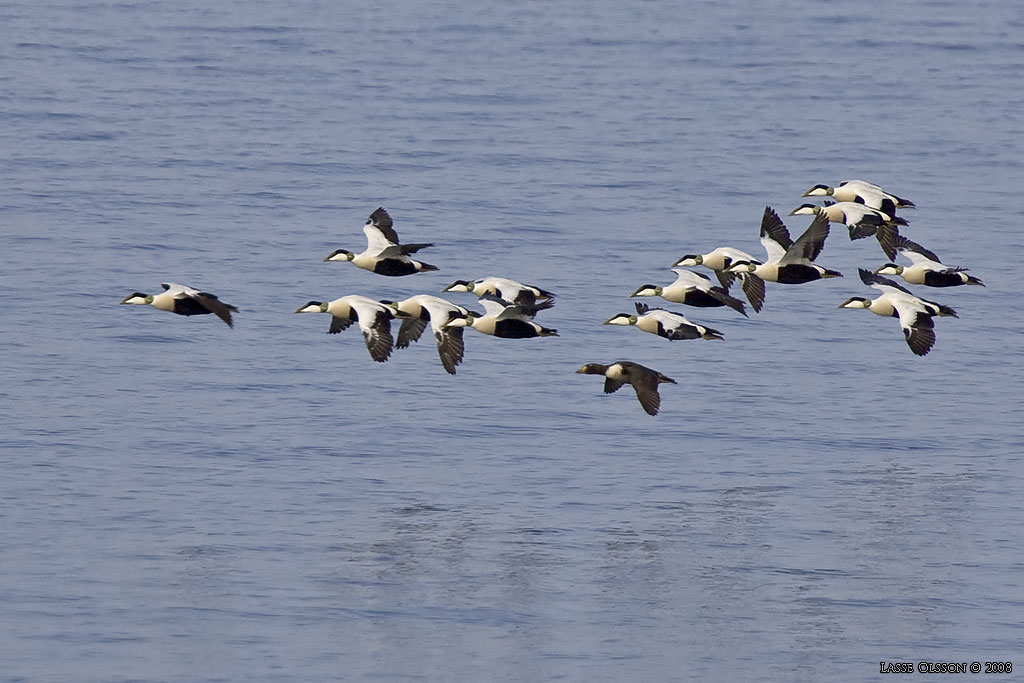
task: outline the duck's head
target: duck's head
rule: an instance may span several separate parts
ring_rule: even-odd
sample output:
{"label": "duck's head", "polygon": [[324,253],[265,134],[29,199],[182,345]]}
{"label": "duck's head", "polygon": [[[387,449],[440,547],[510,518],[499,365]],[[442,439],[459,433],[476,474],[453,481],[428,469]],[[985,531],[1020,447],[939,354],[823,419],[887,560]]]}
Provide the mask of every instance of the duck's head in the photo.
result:
{"label": "duck's head", "polygon": [[875,274],[888,275],[901,275],[904,270],[904,266],[892,263],[887,263],[874,271]]}
{"label": "duck's head", "polygon": [[327,312],[329,303],[316,301],[311,301],[306,304],[294,312],[297,313],[320,313]]}
{"label": "duck's head", "polygon": [[832,196],[834,193],[834,188],[823,184],[817,184],[802,194],[803,197]]}
{"label": "duck's head", "polygon": [[595,363],[586,363],[576,371],[576,374],[595,374],[604,375],[608,366]]}
{"label": "duck's head", "polygon": [[393,318],[410,318],[414,315],[402,309],[400,305],[404,302],[396,302],[388,300],[379,300],[379,303],[387,307],[389,312],[392,314]]}
{"label": "duck's head", "polygon": [[604,322],[605,325],[635,325],[638,319],[637,315],[632,315],[625,313],[620,313]]}
{"label": "duck's head", "polygon": [[701,265],[703,262],[703,255],[698,254],[694,255],[688,255],[683,256],[674,263],[673,262],[672,267],[683,266],[685,267]]}
{"label": "duck's head", "polygon": [[635,292],[630,295],[631,297],[646,296],[661,296],[663,289],[662,287],[650,284],[645,284],[636,290]]}
{"label": "duck's head", "polygon": [[805,203],[791,211],[789,215],[817,215],[822,209],[822,207],[809,203]]}
{"label": "duck's head", "polygon": [[333,252],[323,260],[326,262],[330,261],[335,262],[342,262],[351,261],[355,258],[355,254],[353,252],[343,249],[338,249]]}
{"label": "duck's head", "polygon": [[851,297],[837,308],[862,309],[870,308],[871,304],[871,300],[863,297]]}
{"label": "duck's head", "polygon": [[412,317],[410,313],[402,308],[404,301],[400,302],[396,302],[388,300],[380,300],[380,303],[392,310],[393,314],[397,317]]}
{"label": "duck's head", "polygon": [[732,263],[726,270],[726,272],[739,274],[755,272],[760,263],[754,261],[744,260],[739,260]]}
{"label": "duck's head", "polygon": [[473,292],[475,284],[474,282],[462,280],[457,280],[441,291],[446,292]]}
{"label": "duck's head", "polygon": [[449,317],[442,327],[468,327],[472,326],[474,321],[479,317],[472,312],[463,313],[453,312]]}
{"label": "duck's head", "polygon": [[147,305],[153,303],[154,296],[139,292],[135,292],[124,298],[119,304],[140,305]]}

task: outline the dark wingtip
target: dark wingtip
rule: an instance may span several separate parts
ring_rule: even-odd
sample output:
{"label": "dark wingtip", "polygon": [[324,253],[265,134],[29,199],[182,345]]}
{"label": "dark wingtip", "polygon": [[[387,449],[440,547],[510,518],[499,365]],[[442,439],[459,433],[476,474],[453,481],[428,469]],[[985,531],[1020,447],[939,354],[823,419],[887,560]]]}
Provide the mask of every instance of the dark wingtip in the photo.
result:
{"label": "dark wingtip", "polygon": [[871,225],[858,224],[853,226],[848,226],[850,238],[852,240],[856,240],[866,238],[876,234],[877,226]]}

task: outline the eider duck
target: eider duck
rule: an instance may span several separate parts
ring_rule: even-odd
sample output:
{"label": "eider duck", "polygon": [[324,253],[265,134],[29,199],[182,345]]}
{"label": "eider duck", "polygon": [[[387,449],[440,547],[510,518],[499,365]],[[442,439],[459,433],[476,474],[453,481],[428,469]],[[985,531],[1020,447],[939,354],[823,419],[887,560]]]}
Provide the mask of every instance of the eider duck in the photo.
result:
{"label": "eider duck", "polygon": [[399,329],[395,346],[399,349],[407,348],[411,342],[418,341],[429,322],[437,343],[438,355],[445,370],[452,375],[456,375],[456,366],[462,362],[464,351],[463,335],[464,327],[445,325],[452,317],[470,315],[470,311],[439,297],[426,294],[419,294],[388,305],[409,316],[403,319]]}
{"label": "eider duck", "polygon": [[827,196],[832,197],[838,202],[851,202],[863,204],[871,208],[877,209],[892,216],[898,208],[912,208],[916,206],[913,202],[887,192],[877,185],[861,180],[844,181],[833,187],[822,184],[817,184],[802,194],[803,197],[810,197]]}
{"label": "eider duck", "polygon": [[558,336],[557,330],[543,327],[532,320],[533,316],[540,310],[549,308],[553,305],[550,300],[541,302],[533,306],[517,305],[507,305],[506,300],[490,295],[485,295],[479,300],[486,312],[484,316],[471,312],[464,314],[453,314],[445,324],[445,327],[471,327],[479,332],[501,338],[512,338],[516,339],[552,336]]}
{"label": "eider duck", "polygon": [[577,370],[577,374],[596,374],[605,376],[604,393],[613,393],[626,384],[630,384],[635,390],[637,397],[645,412],[653,416],[658,414],[660,403],[660,397],[658,387],[660,383],[676,383],[676,381],[655,370],[630,361],[618,361],[609,365],[594,363],[587,363]]}
{"label": "eider duck", "polygon": [[794,242],[791,238],[789,232],[779,216],[770,206],[766,206],[761,223],[760,238],[768,257],[765,262],[751,261],[737,262],[730,267],[731,272],[741,275],[743,289],[755,311],[761,311],[765,295],[764,280],[784,284],[799,284],[826,278],[840,277],[841,273],[813,263],[822,250],[829,231],[829,219],[823,214],[817,215],[805,232]]}
{"label": "eider duck", "polygon": [[393,220],[382,206],[370,215],[362,228],[367,238],[367,249],[358,254],[342,249],[332,252],[324,261],[352,262],[357,267],[387,276],[403,276],[425,271],[437,271],[438,267],[412,259],[407,255],[433,245],[432,243],[410,244],[401,245],[397,234],[393,228]]}
{"label": "eider duck", "polygon": [[691,322],[683,315],[658,308],[652,308],[643,303],[635,303],[636,315],[620,313],[604,322],[605,325],[632,325],[643,331],[674,341],[695,339],[718,340],[725,339],[720,332],[711,328]]}
{"label": "eider duck", "polygon": [[908,224],[906,220],[888,213],[854,202],[843,202],[835,203],[827,202],[822,206],[806,203],[793,210],[789,215],[826,215],[830,222],[841,223],[847,226],[851,241],[875,235],[883,249],[892,259],[891,248],[888,243],[898,231],[896,226]]}
{"label": "eider duck", "polygon": [[859,273],[864,283],[882,292],[881,296],[873,300],[862,297],[852,297],[839,306],[839,308],[866,309],[877,315],[894,317],[898,319],[908,345],[912,352],[920,356],[926,355],[935,343],[934,324],[932,318],[936,316],[945,316],[958,317],[952,308],[919,298],[892,280],[873,273],[866,269],[860,268]]}
{"label": "eider duck", "polygon": [[723,289],[728,291],[737,275],[728,272],[728,268],[736,262],[741,261],[755,261],[754,257],[747,253],[731,247],[719,247],[705,254],[689,254],[685,255],[672,264],[673,268],[683,266],[687,267],[701,265],[715,272]]}
{"label": "eider duck", "polygon": [[369,352],[374,361],[381,362],[387,361],[392,351],[393,339],[391,332],[391,320],[397,317],[404,317],[408,315],[398,311],[386,304],[360,295],[347,295],[329,302],[310,301],[294,313],[329,313],[332,317],[328,334],[336,334],[348,328],[354,323],[358,323],[364,337]]}
{"label": "eider duck", "polygon": [[708,277],[702,274],[680,268],[671,268],[677,275],[676,281],[664,287],[651,284],[645,284],[636,290],[630,297],[647,296],[659,296],[668,301],[698,307],[718,307],[727,306],[747,317],[743,302],[729,295],[723,287],[712,286]]}
{"label": "eider duck", "polygon": [[233,327],[231,312],[239,312],[235,306],[221,302],[217,296],[206,292],[202,292],[188,286],[172,283],[161,283],[165,291],[156,295],[135,292],[123,299],[119,304],[138,305],[151,305],[157,309],[185,316],[200,315],[214,313],[230,327]]}
{"label": "eider duck", "polygon": [[475,294],[479,297],[490,296],[502,300],[510,305],[534,306],[540,300],[553,300],[554,294],[535,286],[526,284],[507,278],[493,276],[472,281],[458,280],[445,288],[442,292],[470,292]]}
{"label": "eider duck", "polygon": [[913,265],[905,266],[889,263],[875,270],[875,274],[884,275],[897,275],[910,284],[916,284],[934,287],[948,287],[964,285],[974,285],[985,286],[981,280],[966,273],[967,268],[959,267],[950,267],[942,264],[938,256],[929,250],[903,236],[897,236],[894,244],[895,250],[910,260]]}

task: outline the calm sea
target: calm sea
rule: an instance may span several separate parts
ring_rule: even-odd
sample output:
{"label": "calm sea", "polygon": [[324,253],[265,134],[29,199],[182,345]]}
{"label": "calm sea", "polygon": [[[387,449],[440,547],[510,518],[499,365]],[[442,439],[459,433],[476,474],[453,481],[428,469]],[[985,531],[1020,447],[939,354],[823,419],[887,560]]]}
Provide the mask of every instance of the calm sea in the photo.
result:
{"label": "calm sea", "polygon": [[[834,4],[815,2],[396,2],[377,7],[345,2],[11,2],[0,5],[0,241],[3,245],[0,410],[0,679],[12,681],[473,681],[876,680],[881,662],[1009,662],[1024,671],[1024,488],[1020,266],[1024,164],[1024,21],[1016,0]],[[726,308],[684,311],[725,334],[725,342],[670,341],[600,322],[633,307],[628,295],[643,283],[668,284],[675,259],[728,244],[761,255],[757,231],[765,204],[787,215],[811,184],[868,178],[917,203],[904,233],[985,281],[988,286],[919,291],[961,313],[936,320],[937,345],[925,359],[910,354],[895,321],[836,307],[851,295],[872,295],[855,271],[886,262],[873,239],[854,242],[836,225],[819,262],[847,276],[799,286],[769,286],[765,311],[746,320]],[[299,304],[355,293],[392,300],[484,275],[505,275],[555,291],[558,305],[540,315],[560,337],[505,341],[466,331],[466,360],[453,378],[442,371],[430,335],[384,364],[372,363],[356,328],[328,337],[326,316],[294,316]],[[393,279],[321,259],[340,246],[362,250],[364,218],[383,204],[404,241],[436,243],[420,254],[440,271]],[[647,417],[628,388],[606,397],[599,378],[573,374],[579,364],[626,358],[654,367],[679,381],[662,388],[662,415]],[[211,316],[186,318],[117,302],[168,281],[196,285],[241,308],[233,331]],[[810,221],[786,218],[795,237]]]}

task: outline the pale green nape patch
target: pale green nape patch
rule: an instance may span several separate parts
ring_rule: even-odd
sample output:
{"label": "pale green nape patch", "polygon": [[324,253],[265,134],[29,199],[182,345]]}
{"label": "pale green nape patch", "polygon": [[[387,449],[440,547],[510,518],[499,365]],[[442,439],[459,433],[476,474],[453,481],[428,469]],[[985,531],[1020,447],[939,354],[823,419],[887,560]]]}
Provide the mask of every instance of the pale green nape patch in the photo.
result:
{"label": "pale green nape patch", "polygon": [[350,251],[342,249],[338,249],[330,254],[330,255],[323,260],[326,262],[343,262],[352,261],[356,255]]}
{"label": "pale green nape patch", "polygon": [[328,312],[329,302],[318,302],[312,301],[298,308],[294,313],[324,313]]}
{"label": "pale green nape patch", "polygon": [[148,305],[153,303],[154,299],[153,295],[138,293],[133,293],[121,301],[120,304],[135,305]]}

